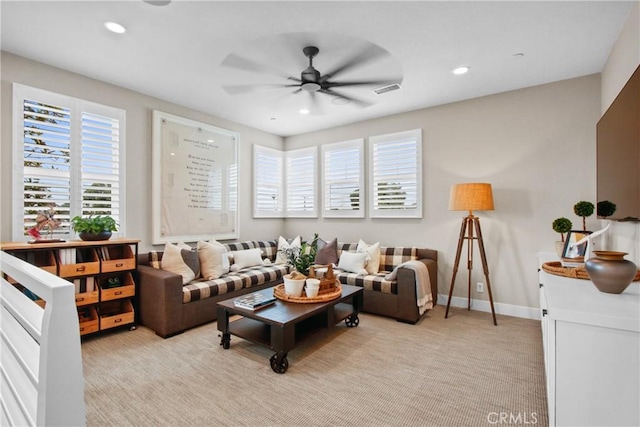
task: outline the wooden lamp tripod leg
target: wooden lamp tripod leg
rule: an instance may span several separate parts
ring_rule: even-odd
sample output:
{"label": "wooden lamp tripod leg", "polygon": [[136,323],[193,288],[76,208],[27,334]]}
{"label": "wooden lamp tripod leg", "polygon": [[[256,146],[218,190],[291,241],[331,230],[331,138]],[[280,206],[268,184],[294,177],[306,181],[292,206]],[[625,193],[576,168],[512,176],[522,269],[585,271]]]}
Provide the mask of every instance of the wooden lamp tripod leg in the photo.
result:
{"label": "wooden lamp tripod leg", "polygon": [[450,288],[446,310],[445,314],[445,318],[449,317],[448,316],[454,286],[461,254],[462,248],[463,243],[465,239],[465,236],[468,224],[468,219],[466,216],[462,221],[459,238],[456,255],[454,263],[452,278]]}
{"label": "wooden lamp tripod leg", "polygon": [[495,312],[492,295],[491,285],[490,283],[488,266],[486,256],[480,225],[479,218],[475,216],[473,220],[475,226],[477,238],[478,243],[482,262],[484,274],[486,282],[489,298],[493,318],[493,322],[497,327],[497,322]]}

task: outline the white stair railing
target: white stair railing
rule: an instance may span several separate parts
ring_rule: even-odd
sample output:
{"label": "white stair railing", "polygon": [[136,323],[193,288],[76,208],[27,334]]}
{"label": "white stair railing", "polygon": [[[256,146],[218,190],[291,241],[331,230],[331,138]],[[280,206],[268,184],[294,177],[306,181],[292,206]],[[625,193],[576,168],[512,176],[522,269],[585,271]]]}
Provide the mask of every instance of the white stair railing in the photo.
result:
{"label": "white stair railing", "polygon": [[[0,250],[0,265],[2,274],[0,286],[0,426],[84,426],[86,422],[81,347],[78,316],[75,304],[74,285],[67,281]],[[9,282],[7,276],[47,302],[43,308]]]}

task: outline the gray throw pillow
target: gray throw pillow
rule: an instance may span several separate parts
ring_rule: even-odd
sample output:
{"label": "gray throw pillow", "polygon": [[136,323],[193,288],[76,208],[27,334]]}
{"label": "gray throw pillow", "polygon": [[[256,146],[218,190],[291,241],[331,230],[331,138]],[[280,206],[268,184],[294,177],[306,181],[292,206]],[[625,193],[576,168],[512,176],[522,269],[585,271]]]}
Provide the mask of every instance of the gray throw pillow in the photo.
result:
{"label": "gray throw pillow", "polygon": [[[337,238],[327,242],[321,239],[318,240],[318,246],[319,248],[316,254],[314,264],[321,264],[325,265],[330,264],[338,264],[337,243]],[[319,243],[322,242],[322,245]]]}

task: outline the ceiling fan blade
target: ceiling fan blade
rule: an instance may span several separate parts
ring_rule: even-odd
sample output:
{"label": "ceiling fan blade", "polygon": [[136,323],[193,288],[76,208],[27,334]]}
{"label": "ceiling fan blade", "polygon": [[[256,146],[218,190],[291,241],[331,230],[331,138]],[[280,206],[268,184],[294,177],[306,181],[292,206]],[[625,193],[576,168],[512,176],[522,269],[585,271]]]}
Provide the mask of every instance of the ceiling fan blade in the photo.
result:
{"label": "ceiling fan blade", "polygon": [[332,70],[325,73],[320,82],[326,81],[330,78],[334,78],[344,72],[364,65],[375,60],[381,59],[389,54],[387,51],[373,44],[364,44],[359,52],[349,58],[342,64]]}
{"label": "ceiling fan blade", "polygon": [[355,86],[382,86],[397,83],[400,79],[393,80],[387,79],[385,80],[381,80],[359,81],[351,81],[331,82],[327,81],[323,83],[323,86],[330,88],[336,87]]}
{"label": "ceiling fan blade", "polygon": [[315,92],[309,92],[311,98],[310,113],[313,115],[323,115],[324,111]]}
{"label": "ceiling fan blade", "polygon": [[[296,94],[300,92],[301,90],[302,92],[302,87],[298,87],[298,89],[290,93],[295,94]],[[297,86],[299,85],[294,85]]]}
{"label": "ceiling fan blade", "polygon": [[364,108],[371,106],[374,103],[353,97],[342,94],[330,89],[322,89],[317,92],[344,99],[349,101],[349,102],[359,106],[359,107]]}
{"label": "ceiling fan blade", "polygon": [[257,84],[253,85],[222,85],[223,88],[228,94],[233,95],[245,94],[259,90],[275,89],[279,88],[288,87],[289,85],[262,84],[261,84]]}
{"label": "ceiling fan blade", "polygon": [[235,54],[230,54],[222,61],[221,66],[259,73],[264,73],[274,75],[288,79],[299,80],[293,77],[292,77],[275,67],[269,66],[271,65],[260,64],[254,61]]}

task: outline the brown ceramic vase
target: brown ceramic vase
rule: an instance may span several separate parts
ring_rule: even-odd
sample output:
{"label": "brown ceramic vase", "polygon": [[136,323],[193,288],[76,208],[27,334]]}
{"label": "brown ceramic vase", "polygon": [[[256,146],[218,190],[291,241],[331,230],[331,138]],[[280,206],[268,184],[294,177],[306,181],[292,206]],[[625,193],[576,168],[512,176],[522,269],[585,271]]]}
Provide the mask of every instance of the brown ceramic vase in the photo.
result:
{"label": "brown ceramic vase", "polygon": [[599,291],[606,293],[617,294],[622,293],[629,285],[633,280],[637,271],[636,265],[631,261],[624,259],[624,256],[628,254],[624,252],[608,251],[593,251],[594,256],[585,262],[585,268],[591,280]]}

